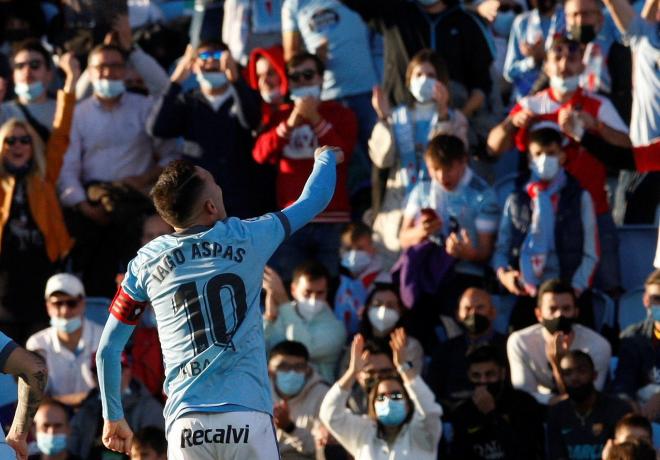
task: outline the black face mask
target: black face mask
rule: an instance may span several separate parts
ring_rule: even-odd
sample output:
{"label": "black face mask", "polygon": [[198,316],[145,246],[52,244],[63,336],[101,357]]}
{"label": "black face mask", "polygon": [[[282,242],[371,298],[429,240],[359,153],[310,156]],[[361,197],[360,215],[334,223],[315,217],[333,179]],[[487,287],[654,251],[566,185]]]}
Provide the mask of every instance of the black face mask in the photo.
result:
{"label": "black face mask", "polygon": [[478,335],[482,334],[488,330],[490,326],[490,320],[486,316],[479,314],[472,314],[467,317],[462,323],[468,332],[473,335]]}
{"label": "black face mask", "polygon": [[587,44],[591,42],[596,38],[596,34],[595,29],[593,25],[575,25],[570,28],[569,32],[570,38],[582,44]]}
{"label": "black face mask", "polygon": [[493,398],[497,399],[501,393],[503,388],[503,381],[499,381],[497,382],[485,384],[488,391],[493,397]]}
{"label": "black face mask", "polygon": [[591,394],[595,391],[594,386],[592,381],[588,383],[584,384],[577,387],[567,387],[566,390],[570,399],[577,403],[582,403],[588,399]]}
{"label": "black face mask", "polygon": [[574,318],[570,318],[563,316],[559,316],[561,317],[550,319],[542,319],[542,324],[546,329],[549,333],[554,334],[557,332],[562,332],[566,334],[570,333],[573,325],[575,321]]}

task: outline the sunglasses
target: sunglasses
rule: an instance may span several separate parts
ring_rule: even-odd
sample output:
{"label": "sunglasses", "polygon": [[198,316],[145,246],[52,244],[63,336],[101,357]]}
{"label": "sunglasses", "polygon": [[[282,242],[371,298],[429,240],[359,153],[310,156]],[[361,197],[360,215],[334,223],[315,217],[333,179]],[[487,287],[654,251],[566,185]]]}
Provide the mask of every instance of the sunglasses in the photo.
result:
{"label": "sunglasses", "polygon": [[308,82],[312,80],[317,74],[315,70],[310,69],[306,69],[298,72],[292,72],[288,74],[288,79],[295,83],[299,83],[302,80]]}
{"label": "sunglasses", "polygon": [[385,399],[394,400],[402,400],[404,396],[402,392],[397,392],[378,394],[375,399],[380,402],[387,400]]}
{"label": "sunglasses", "polygon": [[9,136],[4,139],[4,143],[10,146],[12,146],[18,142],[22,144],[23,145],[29,145],[33,142],[31,138],[28,134],[23,136]]}
{"label": "sunglasses", "polygon": [[25,67],[27,66],[32,70],[37,70],[41,68],[44,64],[42,60],[36,59],[32,59],[32,60],[21,62],[16,62],[14,63],[14,67],[16,70],[20,70]]}
{"label": "sunglasses", "polygon": [[213,59],[218,61],[220,60],[223,53],[223,51],[204,51],[198,54],[198,58],[204,61]]}
{"label": "sunglasses", "polygon": [[68,308],[74,309],[79,303],[79,300],[55,300],[57,301],[52,301],[51,304],[56,307],[66,306]]}

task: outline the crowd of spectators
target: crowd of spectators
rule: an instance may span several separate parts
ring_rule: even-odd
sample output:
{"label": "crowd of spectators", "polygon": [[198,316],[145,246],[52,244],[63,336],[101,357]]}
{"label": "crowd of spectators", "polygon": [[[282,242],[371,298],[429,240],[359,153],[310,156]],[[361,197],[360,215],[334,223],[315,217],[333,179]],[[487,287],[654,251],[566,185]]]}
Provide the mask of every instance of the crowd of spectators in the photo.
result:
{"label": "crowd of spectators", "polygon": [[[144,243],[173,231],[155,212],[148,193],[163,167],[176,158],[207,169],[221,188],[228,215],[246,218],[285,208],[297,198],[312,168],[317,146],[340,147],[346,160],[338,167],[336,193],[325,211],[281,244],[263,274],[263,328],[273,400],[273,422],[283,459],[652,459],[660,421],[660,247],[654,263],[643,267],[644,286],[624,285],[634,258],[649,260],[648,254],[620,254],[619,229],[628,225],[656,226],[660,207],[660,17],[659,0],[529,0],[105,0],[0,0],[0,330],[44,359],[49,373],[47,396],[35,416],[30,459],[104,459],[109,453],[101,443],[102,414],[94,359],[109,304],[129,260]],[[148,306],[121,360],[122,404],[135,436],[130,459],[165,459],[163,369],[156,316]],[[1,396],[0,423],[11,421],[16,399]],[[641,323],[618,323],[623,308],[639,311]],[[616,306],[604,315],[602,303]]]}

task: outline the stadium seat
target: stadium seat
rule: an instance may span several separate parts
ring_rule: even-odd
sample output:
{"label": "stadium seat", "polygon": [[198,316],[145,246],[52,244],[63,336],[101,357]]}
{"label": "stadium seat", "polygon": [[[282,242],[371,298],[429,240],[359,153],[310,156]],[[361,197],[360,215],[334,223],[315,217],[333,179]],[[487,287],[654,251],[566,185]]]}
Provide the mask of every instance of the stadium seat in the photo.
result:
{"label": "stadium seat", "polygon": [[615,327],[616,307],[614,300],[602,291],[594,289],[592,291],[592,302],[594,318],[594,326],[596,331],[601,332],[604,326]]}
{"label": "stadium seat", "polygon": [[518,176],[518,172],[514,172],[506,175],[502,177],[495,181],[493,185],[496,195],[498,204],[502,210],[507,198],[514,190]]}
{"label": "stadium seat", "polygon": [[493,324],[494,329],[498,332],[505,335],[509,335],[509,321],[514,306],[516,302],[516,296],[505,294],[507,295],[492,295],[493,304],[497,312],[496,318]]}
{"label": "stadium seat", "polygon": [[619,300],[618,311],[618,318],[619,326],[622,331],[632,324],[642,321],[646,318],[646,310],[643,305],[643,301],[644,287],[639,287],[625,293]]}
{"label": "stadium seat", "polygon": [[85,315],[87,319],[103,326],[105,325],[109,315],[108,309],[112,300],[105,297],[86,297],[86,311]]}
{"label": "stadium seat", "polygon": [[653,442],[655,450],[660,449],[660,423],[652,423],[653,437]]}
{"label": "stadium seat", "polygon": [[618,228],[619,244],[619,256],[621,271],[621,277],[622,287],[627,291],[635,288],[643,284],[646,277],[650,274],[653,269],[653,262],[658,235],[657,227],[650,225],[626,225]]}

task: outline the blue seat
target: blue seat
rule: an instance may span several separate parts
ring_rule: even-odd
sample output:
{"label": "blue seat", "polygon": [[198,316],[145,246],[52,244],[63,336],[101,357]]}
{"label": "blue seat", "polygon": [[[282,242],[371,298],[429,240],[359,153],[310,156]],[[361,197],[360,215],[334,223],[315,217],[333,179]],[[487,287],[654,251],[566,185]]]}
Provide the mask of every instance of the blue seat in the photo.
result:
{"label": "blue seat", "polygon": [[647,315],[646,309],[644,307],[643,302],[644,286],[626,292],[619,300],[618,311],[618,318],[619,326],[622,331],[630,325],[643,321]]}
{"label": "blue seat", "polygon": [[619,258],[621,270],[621,277],[622,287],[626,290],[630,290],[644,284],[645,278],[653,271],[653,263],[658,235],[658,230],[656,226],[650,225],[626,225],[618,228],[619,244]]}
{"label": "blue seat", "polygon": [[509,323],[511,314],[516,302],[516,297],[512,295],[492,295],[491,297],[497,313],[497,315],[493,323],[493,328],[499,333],[505,335],[509,335]]}
{"label": "blue seat", "polygon": [[614,327],[616,314],[616,306],[613,299],[603,292],[595,289],[592,289],[592,302],[594,317],[594,326],[596,331],[601,332],[604,326]]}
{"label": "blue seat", "polygon": [[516,183],[518,176],[517,171],[506,175],[496,180],[493,185],[496,195],[498,204],[502,210],[507,198],[515,189]]}
{"label": "blue seat", "polygon": [[109,308],[111,301],[111,299],[104,297],[86,297],[85,301],[86,303],[86,307],[85,318],[98,324],[104,326],[109,316]]}

